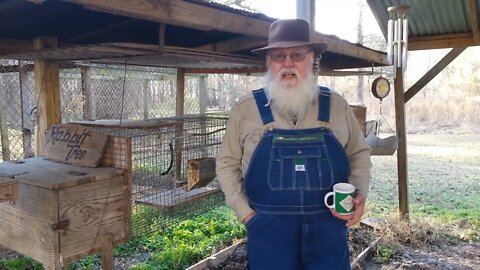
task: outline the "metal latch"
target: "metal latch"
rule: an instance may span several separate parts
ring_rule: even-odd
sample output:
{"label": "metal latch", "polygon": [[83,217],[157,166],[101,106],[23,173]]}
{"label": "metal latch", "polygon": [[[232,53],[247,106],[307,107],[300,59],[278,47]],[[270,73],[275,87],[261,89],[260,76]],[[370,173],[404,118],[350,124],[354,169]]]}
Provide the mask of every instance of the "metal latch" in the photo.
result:
{"label": "metal latch", "polygon": [[66,230],[66,228],[67,228],[69,224],[69,220],[62,220],[64,221],[60,221],[57,223],[52,224],[52,227],[53,231],[62,230]]}

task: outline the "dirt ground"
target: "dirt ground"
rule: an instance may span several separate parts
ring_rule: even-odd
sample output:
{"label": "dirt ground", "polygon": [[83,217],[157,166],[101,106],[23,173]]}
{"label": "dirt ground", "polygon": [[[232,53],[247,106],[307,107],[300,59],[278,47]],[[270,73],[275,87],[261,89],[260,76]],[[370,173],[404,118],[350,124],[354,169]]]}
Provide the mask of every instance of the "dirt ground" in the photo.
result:
{"label": "dirt ground", "polygon": [[[377,263],[373,261],[377,246],[373,246],[373,248],[366,256],[353,265],[352,269],[363,270],[392,270],[407,269],[442,270],[446,269],[455,270],[476,270],[480,265],[480,241],[469,241],[459,243],[455,245],[435,246],[426,245],[422,247],[415,248],[404,246],[402,252],[385,263]],[[350,249],[352,262],[359,258],[360,253],[366,250],[378,236],[377,234],[369,233],[370,230],[362,228],[351,229],[350,240]],[[242,243],[228,258],[226,261],[215,267],[208,268],[208,270],[242,270],[247,269],[246,246]]]}

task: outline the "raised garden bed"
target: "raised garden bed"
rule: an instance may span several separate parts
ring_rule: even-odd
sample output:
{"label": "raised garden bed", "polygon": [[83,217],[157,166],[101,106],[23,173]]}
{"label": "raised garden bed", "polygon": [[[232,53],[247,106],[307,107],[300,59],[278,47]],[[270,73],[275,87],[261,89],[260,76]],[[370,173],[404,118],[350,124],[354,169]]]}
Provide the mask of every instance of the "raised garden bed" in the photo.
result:
{"label": "raised garden bed", "polygon": [[[246,242],[249,240],[242,240],[229,247],[224,249],[217,253],[211,256],[186,269],[188,270],[243,270],[247,269],[247,255]],[[349,242],[351,258],[352,269],[354,269],[358,266],[359,262],[363,260],[373,248],[380,239],[372,232],[371,224],[362,223],[362,226],[357,226],[349,230]]]}

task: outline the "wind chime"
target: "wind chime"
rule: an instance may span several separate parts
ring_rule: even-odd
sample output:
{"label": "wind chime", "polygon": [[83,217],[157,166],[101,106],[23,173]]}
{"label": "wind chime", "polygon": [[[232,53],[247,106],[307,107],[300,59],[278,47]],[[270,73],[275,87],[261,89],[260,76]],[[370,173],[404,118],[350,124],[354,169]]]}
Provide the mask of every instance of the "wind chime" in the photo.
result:
{"label": "wind chime", "polygon": [[388,23],[387,42],[387,58],[390,64],[393,65],[393,77],[396,78],[397,68],[402,68],[402,72],[404,72],[407,66],[408,37],[408,21],[407,14],[410,7],[405,5],[399,6],[388,7],[389,17]]}

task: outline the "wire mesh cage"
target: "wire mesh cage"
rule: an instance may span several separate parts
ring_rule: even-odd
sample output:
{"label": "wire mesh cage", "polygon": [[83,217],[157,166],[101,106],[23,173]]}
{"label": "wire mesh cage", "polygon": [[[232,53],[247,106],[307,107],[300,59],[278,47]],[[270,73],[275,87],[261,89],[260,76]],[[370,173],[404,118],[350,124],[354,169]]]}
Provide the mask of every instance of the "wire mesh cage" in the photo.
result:
{"label": "wire mesh cage", "polygon": [[214,179],[198,187],[190,189],[188,183],[191,177],[187,164],[192,161],[206,159],[214,163],[214,158],[218,152],[228,120],[228,114],[210,113],[157,119],[143,120],[126,120],[121,123],[117,120],[75,121],[76,124],[88,125],[98,132],[109,135],[115,138],[128,138],[130,143],[128,156],[120,156],[119,159],[128,159],[121,165],[130,172],[132,181],[132,230],[134,235],[148,235],[153,231],[173,225],[189,217],[209,210],[224,203],[224,199],[219,187],[218,182]]}

